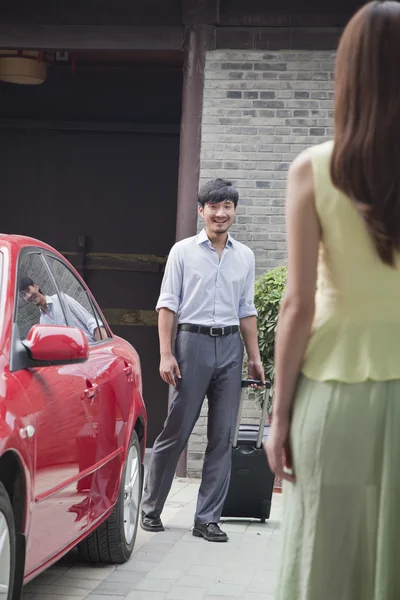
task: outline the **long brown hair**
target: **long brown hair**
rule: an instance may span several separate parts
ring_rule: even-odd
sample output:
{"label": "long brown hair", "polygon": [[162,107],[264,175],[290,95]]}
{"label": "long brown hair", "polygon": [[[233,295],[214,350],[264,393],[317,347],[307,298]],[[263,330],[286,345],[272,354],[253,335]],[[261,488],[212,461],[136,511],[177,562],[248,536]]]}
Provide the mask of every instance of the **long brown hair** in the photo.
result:
{"label": "long brown hair", "polygon": [[400,251],[400,3],[393,1],[374,1],[367,4],[358,11],[346,27],[339,45],[336,62],[335,81],[335,114],[334,147],[331,163],[331,177],[334,185],[355,201],[360,208],[377,251],[383,262],[391,266],[395,265],[395,251]]}

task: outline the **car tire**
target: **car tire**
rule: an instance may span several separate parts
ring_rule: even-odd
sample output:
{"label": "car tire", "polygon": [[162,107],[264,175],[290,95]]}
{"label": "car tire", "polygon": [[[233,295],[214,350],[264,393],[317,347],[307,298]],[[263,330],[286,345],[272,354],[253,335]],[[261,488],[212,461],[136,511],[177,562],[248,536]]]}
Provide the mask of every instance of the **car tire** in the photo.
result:
{"label": "car tire", "polygon": [[16,540],[14,518],[13,512],[9,497],[4,486],[0,482],[0,598],[4,598],[4,600],[14,600],[14,593],[13,595],[16,558]]}
{"label": "car tire", "polygon": [[127,561],[131,556],[135,543],[140,515],[140,504],[142,489],[142,468],[140,443],[136,432],[134,430],[130,443],[124,468],[117,502],[112,513],[107,520],[102,523],[86,538],[78,544],[78,551],[82,560],[93,563],[121,564]]}

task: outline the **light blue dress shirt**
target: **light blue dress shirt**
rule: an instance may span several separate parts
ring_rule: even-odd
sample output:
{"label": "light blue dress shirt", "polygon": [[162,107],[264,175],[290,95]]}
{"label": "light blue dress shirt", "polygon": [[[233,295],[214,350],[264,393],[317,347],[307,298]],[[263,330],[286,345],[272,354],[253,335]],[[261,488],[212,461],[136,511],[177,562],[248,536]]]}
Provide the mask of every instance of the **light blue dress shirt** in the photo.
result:
{"label": "light blue dress shirt", "polygon": [[177,314],[178,323],[187,323],[199,325],[221,327],[239,324],[239,319],[257,315],[254,302],[255,260],[253,251],[243,244],[235,240],[228,234],[228,239],[220,260],[204,230],[196,236],[182,240],[173,246],[169,255],[156,309],[167,308]]}
{"label": "light blue dress shirt", "polygon": [[[66,310],[70,312],[68,316],[71,326],[76,327],[82,330],[86,336],[90,344],[95,343],[94,333],[98,326],[104,325],[99,321],[98,325],[96,320],[82,305],[69,295],[63,294]],[[40,311],[40,323],[43,324],[65,326],[67,325],[64,315],[63,309],[57,294],[52,296],[46,296],[46,301],[48,313]]]}

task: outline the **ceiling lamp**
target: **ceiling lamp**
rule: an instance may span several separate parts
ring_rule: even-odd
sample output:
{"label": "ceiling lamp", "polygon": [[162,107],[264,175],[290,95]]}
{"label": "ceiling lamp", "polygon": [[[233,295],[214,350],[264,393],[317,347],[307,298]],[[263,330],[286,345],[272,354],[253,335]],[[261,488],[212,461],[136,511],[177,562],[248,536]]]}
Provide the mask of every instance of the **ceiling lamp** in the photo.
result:
{"label": "ceiling lamp", "polygon": [[0,81],[17,84],[33,85],[37,85],[42,83],[46,80],[47,68],[50,62],[50,56],[40,51],[1,50],[0,51]]}

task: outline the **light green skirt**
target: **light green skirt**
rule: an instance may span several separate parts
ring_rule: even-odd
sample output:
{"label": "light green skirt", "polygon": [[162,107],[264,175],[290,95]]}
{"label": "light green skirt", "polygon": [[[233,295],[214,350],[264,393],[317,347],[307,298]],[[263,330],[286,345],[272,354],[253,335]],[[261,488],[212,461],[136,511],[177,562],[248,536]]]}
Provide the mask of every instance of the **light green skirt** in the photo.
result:
{"label": "light green skirt", "polygon": [[302,376],[296,395],[291,434],[294,468],[297,479],[295,484],[284,482],[283,554],[275,600],[400,600],[400,381],[347,384],[336,382],[317,383]]}

